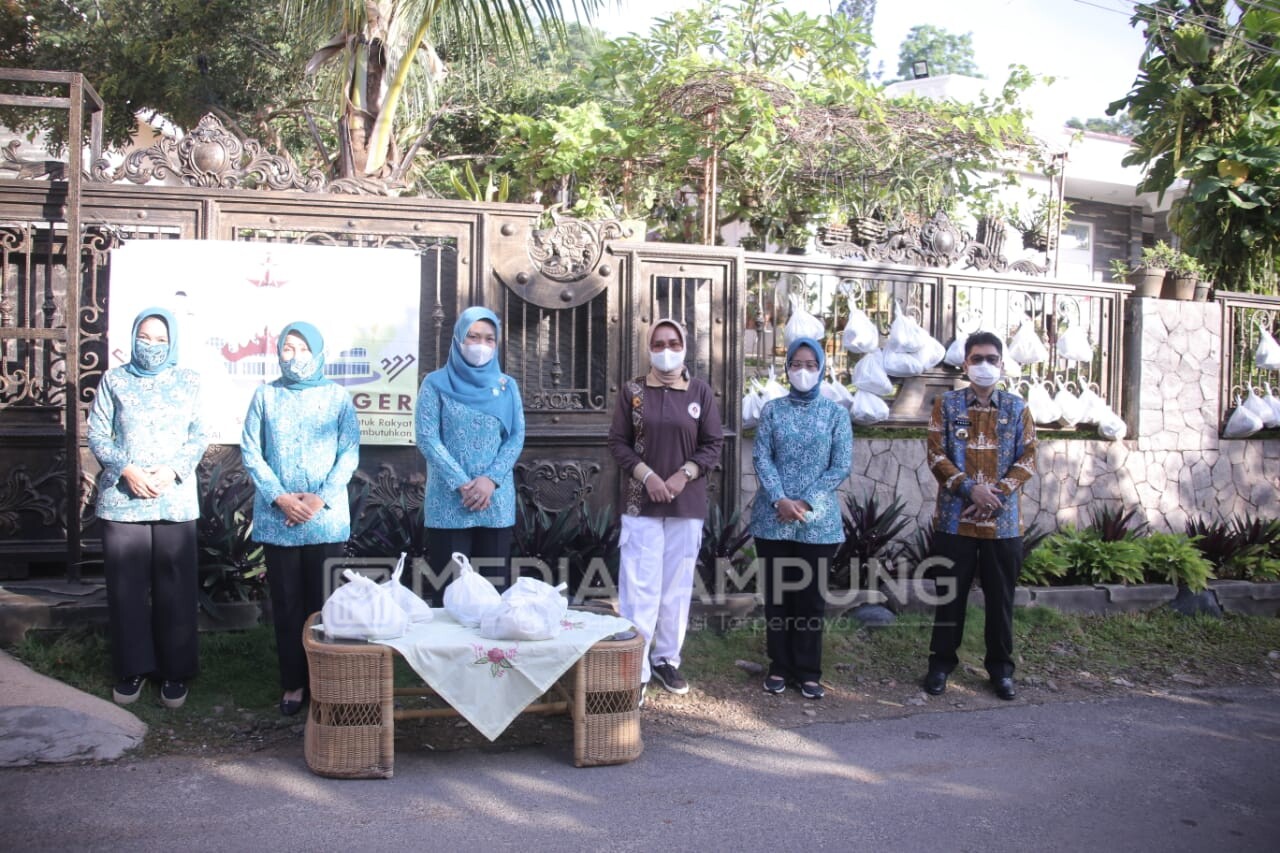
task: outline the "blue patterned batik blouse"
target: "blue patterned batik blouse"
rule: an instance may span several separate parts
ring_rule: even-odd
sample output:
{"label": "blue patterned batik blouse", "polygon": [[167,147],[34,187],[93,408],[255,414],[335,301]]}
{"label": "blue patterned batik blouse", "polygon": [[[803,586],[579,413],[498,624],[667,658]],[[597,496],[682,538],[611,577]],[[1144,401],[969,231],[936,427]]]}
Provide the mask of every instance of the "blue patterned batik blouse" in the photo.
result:
{"label": "blue patterned batik blouse", "polygon": [[[843,542],[844,532],[840,506],[836,490],[849,475],[852,461],[852,431],[848,413],[839,405],[822,396],[806,401],[786,397],[768,402],[761,413],[752,456],[760,487],[753,503],[750,531],[757,538],[816,544]],[[773,504],[784,498],[806,501],[813,509],[813,519],[805,522],[779,522]]]}
{"label": "blue patterned batik blouse", "polygon": [[[256,485],[253,540],[273,545],[292,546],[344,542],[350,537],[350,517],[347,488],[359,462],[360,429],[356,412],[345,389],[332,382],[294,390],[284,389],[279,380],[256,389],[245,418],[241,448],[244,465]],[[284,513],[273,502],[285,493],[313,493],[323,499],[325,506],[305,524],[288,527]]]}
{"label": "blue patterned batik blouse", "polygon": [[[416,416],[416,436],[419,450],[426,459],[427,477],[424,504],[424,525],[431,528],[456,529],[475,527],[509,527],[515,524],[516,504],[513,470],[524,445],[525,425],[522,401],[513,379],[506,377],[507,385],[515,395],[513,420],[510,432],[504,438],[500,419],[441,395],[431,383],[424,380],[420,388]],[[497,484],[487,509],[473,512],[464,507],[458,488],[481,474]]]}
{"label": "blue patterned batik blouse", "polygon": [[[100,383],[88,419],[87,437],[90,450],[103,467],[98,479],[97,517],[105,520],[123,522],[160,521],[191,521],[200,516],[196,468],[208,444],[199,408],[199,375],[190,370],[173,367],[153,376],[134,376],[122,367],[108,370]],[[156,498],[135,497],[122,479],[122,471],[130,464],[167,467],[174,471],[178,480]]]}

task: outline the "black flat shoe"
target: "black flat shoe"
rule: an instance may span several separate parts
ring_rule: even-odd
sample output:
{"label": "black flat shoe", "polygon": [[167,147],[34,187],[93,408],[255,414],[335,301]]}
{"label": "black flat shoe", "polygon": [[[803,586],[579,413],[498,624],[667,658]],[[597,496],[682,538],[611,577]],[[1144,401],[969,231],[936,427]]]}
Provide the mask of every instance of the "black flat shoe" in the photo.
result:
{"label": "black flat shoe", "polygon": [[1010,676],[997,679],[992,679],[992,685],[996,696],[1002,700],[1009,701],[1015,699],[1016,695],[1013,679]]}
{"label": "black flat shoe", "polygon": [[306,702],[306,695],[304,691],[303,697],[297,700],[280,699],[279,707],[281,715],[288,717],[297,715],[299,713]]}
{"label": "black flat shoe", "polygon": [[948,677],[948,673],[938,670],[931,670],[926,675],[923,682],[923,687],[926,692],[931,695],[940,695],[945,691]]}
{"label": "black flat shoe", "polygon": [[786,690],[787,684],[786,680],[782,677],[778,676],[770,676],[763,681],[763,688],[765,692],[772,694],[781,694]]}

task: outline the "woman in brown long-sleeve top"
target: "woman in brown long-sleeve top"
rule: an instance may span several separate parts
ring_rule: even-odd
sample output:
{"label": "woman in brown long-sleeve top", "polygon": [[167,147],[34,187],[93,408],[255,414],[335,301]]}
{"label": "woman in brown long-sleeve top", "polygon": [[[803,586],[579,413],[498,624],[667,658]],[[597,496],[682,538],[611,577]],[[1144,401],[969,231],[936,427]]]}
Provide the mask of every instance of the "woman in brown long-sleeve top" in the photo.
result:
{"label": "woman in brown long-sleeve top", "polygon": [[708,505],[705,474],[718,463],[723,443],[722,424],[711,387],[704,381],[691,375],[684,364],[686,337],[683,327],[666,318],[653,325],[648,338],[650,372],[625,384],[609,433],[609,448],[624,473],[624,509],[620,539],[619,607],[621,615],[634,623],[646,639],[646,653],[642,666],[642,680],[647,683],[652,673],[669,692],[683,694],[690,688],[679,672],[680,653],[686,632],[695,566]]}

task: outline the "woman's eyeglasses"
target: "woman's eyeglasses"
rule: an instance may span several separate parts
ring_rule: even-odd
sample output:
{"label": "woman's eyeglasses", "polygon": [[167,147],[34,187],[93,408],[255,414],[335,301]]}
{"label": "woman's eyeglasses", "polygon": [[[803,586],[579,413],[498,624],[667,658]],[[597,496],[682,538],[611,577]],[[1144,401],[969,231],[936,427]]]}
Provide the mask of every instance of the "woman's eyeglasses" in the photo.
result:
{"label": "woman's eyeglasses", "polygon": [[788,364],[788,369],[805,370],[817,370],[819,365],[816,361],[809,360],[811,361],[793,361]]}
{"label": "woman's eyeglasses", "polygon": [[676,341],[654,341],[650,343],[650,350],[653,352],[660,352],[669,349],[675,352],[679,352],[683,351],[684,347],[683,343]]}

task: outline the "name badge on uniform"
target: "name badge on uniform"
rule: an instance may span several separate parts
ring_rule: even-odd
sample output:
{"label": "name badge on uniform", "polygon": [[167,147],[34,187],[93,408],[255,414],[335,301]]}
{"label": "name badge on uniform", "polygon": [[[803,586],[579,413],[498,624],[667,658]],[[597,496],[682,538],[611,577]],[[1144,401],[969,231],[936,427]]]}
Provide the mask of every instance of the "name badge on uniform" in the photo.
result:
{"label": "name badge on uniform", "polygon": [[701,412],[700,404],[696,402],[692,402],[688,406],[687,410],[691,418],[696,420],[699,419]]}
{"label": "name badge on uniform", "polygon": [[971,424],[970,418],[962,416],[956,419],[956,425],[955,434],[958,439],[964,440],[969,437],[969,433],[968,428]]}

